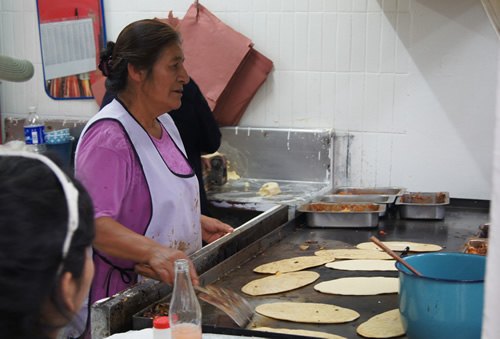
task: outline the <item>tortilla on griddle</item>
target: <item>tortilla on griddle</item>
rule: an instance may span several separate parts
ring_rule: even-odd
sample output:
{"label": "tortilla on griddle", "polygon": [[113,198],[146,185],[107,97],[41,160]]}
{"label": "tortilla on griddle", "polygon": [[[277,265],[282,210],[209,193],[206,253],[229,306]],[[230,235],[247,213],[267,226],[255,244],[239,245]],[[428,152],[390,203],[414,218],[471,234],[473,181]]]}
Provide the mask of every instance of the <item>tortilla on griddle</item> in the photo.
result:
{"label": "tortilla on griddle", "polygon": [[386,253],[376,250],[369,250],[354,248],[350,249],[336,249],[320,250],[315,252],[314,254],[320,256],[328,256],[328,257],[332,256],[336,259],[378,259],[383,260],[392,259],[392,257]]}
{"label": "tortilla on griddle", "polygon": [[399,278],[383,277],[350,277],[348,278],[341,278],[328,281],[322,282],[314,286],[314,289],[322,293],[344,295],[374,295],[383,294],[398,293],[399,289]]}
{"label": "tortilla on griddle", "polygon": [[341,261],[331,262],[326,264],[326,267],[339,270],[356,271],[397,271],[395,264],[396,260],[343,260]]}
{"label": "tortilla on griddle", "polygon": [[294,335],[307,336],[316,338],[333,339],[347,339],[345,337],[327,333],[316,331],[305,330],[295,329],[277,328],[263,327],[258,327],[253,329],[257,331],[280,333]]}
{"label": "tortilla on griddle", "polygon": [[253,272],[260,273],[267,273],[271,274],[293,272],[302,270],[313,267],[319,266],[332,261],[336,259],[331,257],[311,256],[300,256],[302,257],[297,257],[285,259],[264,264],[254,268]]}
{"label": "tortilla on griddle", "polygon": [[320,276],[318,273],[310,271],[300,271],[298,272],[293,272],[278,274],[259,279],[253,280],[241,288],[242,292],[253,296],[274,294],[292,290],[305,286],[317,280]]}
{"label": "tortilla on griddle", "polygon": [[[438,245],[425,243],[421,243],[401,241],[385,241],[382,243],[393,251],[404,251],[408,246],[410,252],[434,252],[442,250],[442,247]],[[356,247],[360,249],[375,249],[379,251],[384,251],[373,242],[365,242],[357,245]]]}
{"label": "tortilla on griddle", "polygon": [[365,322],[361,324],[357,327],[356,332],[360,335],[364,337],[371,338],[389,338],[401,336],[405,333],[401,319],[400,313],[399,309],[395,309],[376,315],[372,317]]}
{"label": "tortilla on griddle", "polygon": [[260,314],[271,318],[288,321],[303,323],[343,323],[352,321],[357,319],[360,315],[359,313],[353,310],[334,305],[318,303],[284,302],[278,302],[274,303],[269,303],[260,305],[256,307],[255,311]]}

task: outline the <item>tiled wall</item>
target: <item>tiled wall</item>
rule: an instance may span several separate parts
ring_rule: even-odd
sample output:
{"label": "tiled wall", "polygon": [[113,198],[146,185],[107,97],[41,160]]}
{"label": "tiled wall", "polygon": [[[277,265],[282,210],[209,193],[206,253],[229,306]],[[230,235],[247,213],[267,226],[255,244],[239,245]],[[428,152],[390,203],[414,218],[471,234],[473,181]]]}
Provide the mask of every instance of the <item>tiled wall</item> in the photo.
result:
{"label": "tiled wall", "polygon": [[[448,190],[453,197],[490,199],[494,115],[497,81],[498,41],[479,0],[206,0],[201,2],[225,22],[252,39],[257,49],[274,61],[275,68],[250,105],[239,125],[248,126],[309,128],[324,127],[332,128],[346,137],[338,139],[335,185],[402,186],[414,191]],[[97,105],[91,101],[53,101],[44,94],[42,82],[35,0],[0,0],[0,53],[32,60],[36,67],[36,76],[26,84],[1,83],[1,110],[4,115],[22,115],[28,105],[37,104],[42,115],[60,118],[88,118],[97,111]],[[104,0],[108,39],[114,40],[122,28],[132,20],[150,17],[164,17],[169,9],[181,18],[192,0],[141,0]]]}

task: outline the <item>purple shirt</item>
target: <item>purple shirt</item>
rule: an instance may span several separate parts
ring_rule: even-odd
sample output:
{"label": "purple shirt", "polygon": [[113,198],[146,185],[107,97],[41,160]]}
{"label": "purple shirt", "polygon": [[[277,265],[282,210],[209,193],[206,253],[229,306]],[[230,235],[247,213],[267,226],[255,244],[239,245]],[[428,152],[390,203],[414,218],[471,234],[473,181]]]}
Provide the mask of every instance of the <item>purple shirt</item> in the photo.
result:
{"label": "purple shirt", "polygon": [[[79,165],[76,169],[76,177],[83,183],[93,200],[95,211],[95,218],[104,217],[111,217],[127,227],[140,234],[144,234],[151,212],[151,202],[148,187],[142,170],[125,132],[117,121],[109,120],[97,121],[86,133],[85,137],[80,146],[78,154],[78,161]],[[173,143],[167,132],[163,129],[161,139],[152,138],[152,139],[170,168],[178,173],[191,173],[192,169],[183,156]]]}
{"label": "purple shirt", "polygon": [[[76,176],[86,188],[93,201],[95,212],[95,218],[104,217],[110,217],[139,234],[145,233],[151,217],[151,199],[147,183],[139,161],[126,133],[118,121],[106,119],[98,121],[88,129],[80,142],[77,157]],[[160,139],[151,138],[165,162],[170,169],[179,174],[192,174],[193,170],[182,153],[177,147],[162,125],[162,135]],[[92,288],[91,303],[106,296],[107,289],[111,295],[126,288],[136,281],[136,274],[129,272],[132,279],[128,284],[120,279],[111,279],[108,287],[105,279],[110,268],[99,257],[93,257],[96,261],[94,283],[96,285]],[[105,256],[118,266],[127,269],[133,269],[134,263],[130,261]],[[116,271],[112,274],[115,276],[120,274]],[[166,194],[172,193],[166,190]]]}

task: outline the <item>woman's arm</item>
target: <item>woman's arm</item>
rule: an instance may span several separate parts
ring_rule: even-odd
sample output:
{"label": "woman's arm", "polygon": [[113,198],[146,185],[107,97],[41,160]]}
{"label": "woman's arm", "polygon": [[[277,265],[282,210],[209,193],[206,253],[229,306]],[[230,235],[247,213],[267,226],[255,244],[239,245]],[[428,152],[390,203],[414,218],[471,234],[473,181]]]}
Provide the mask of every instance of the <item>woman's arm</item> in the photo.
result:
{"label": "woman's arm", "polygon": [[[178,259],[188,259],[187,255],[181,251],[164,246],[147,237],[136,233],[109,217],[101,217],[96,219],[96,236],[93,244],[96,249],[108,255],[123,259],[130,260],[141,265],[136,265],[136,272],[166,283],[173,284],[174,274],[174,262]],[[198,284],[198,277],[194,267],[190,261],[190,268],[191,278],[194,284]]]}

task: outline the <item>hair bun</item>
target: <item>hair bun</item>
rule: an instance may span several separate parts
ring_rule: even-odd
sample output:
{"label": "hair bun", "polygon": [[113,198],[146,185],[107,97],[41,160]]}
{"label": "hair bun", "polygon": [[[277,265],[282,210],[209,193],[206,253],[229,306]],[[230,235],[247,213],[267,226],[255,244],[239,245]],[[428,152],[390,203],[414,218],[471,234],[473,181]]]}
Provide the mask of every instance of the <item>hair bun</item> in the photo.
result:
{"label": "hair bun", "polygon": [[115,43],[113,42],[108,42],[105,49],[103,49],[100,55],[100,61],[98,66],[99,70],[103,73],[103,75],[107,77],[110,75],[112,67],[112,56],[115,45]]}

